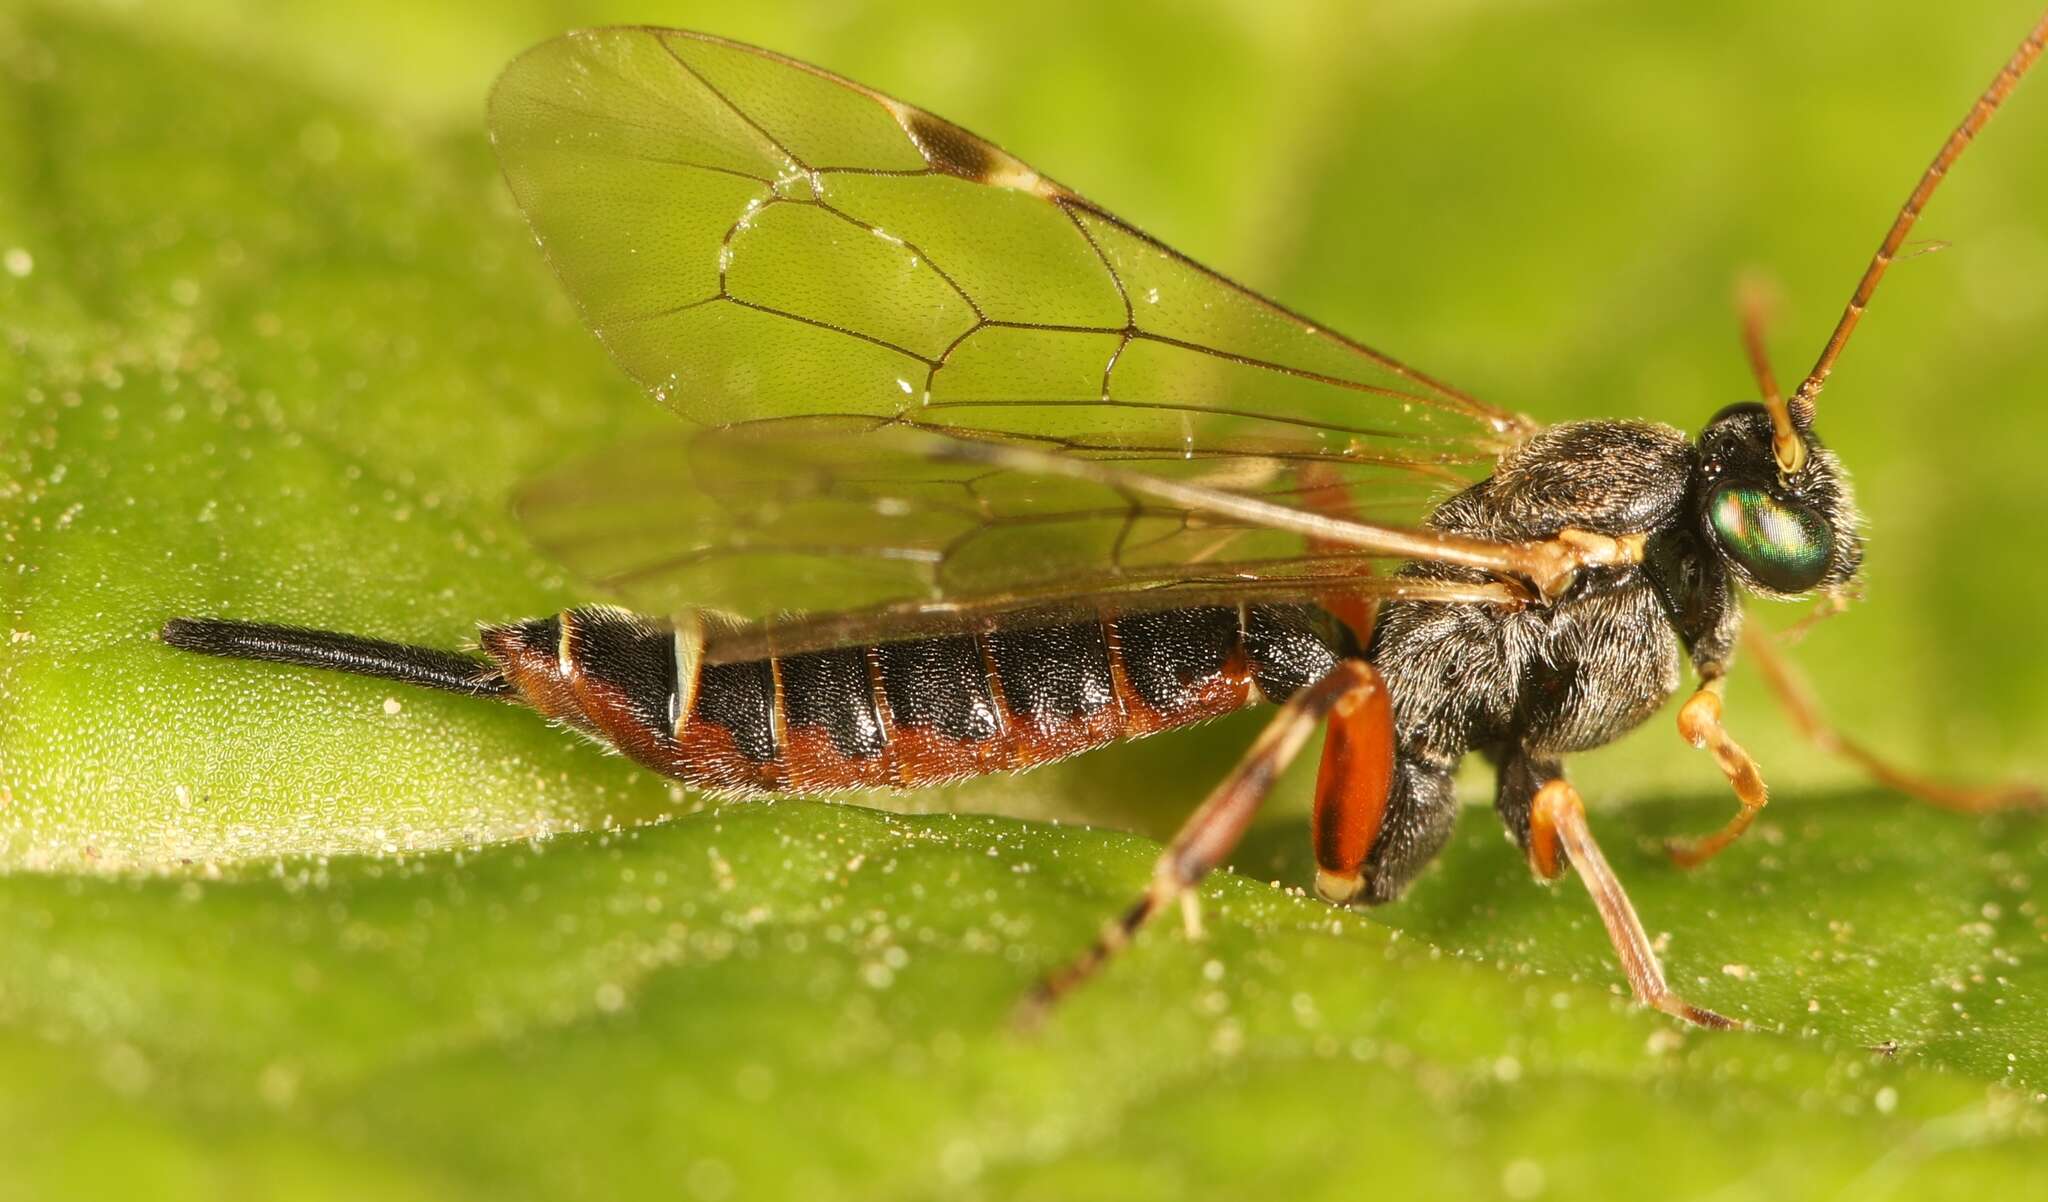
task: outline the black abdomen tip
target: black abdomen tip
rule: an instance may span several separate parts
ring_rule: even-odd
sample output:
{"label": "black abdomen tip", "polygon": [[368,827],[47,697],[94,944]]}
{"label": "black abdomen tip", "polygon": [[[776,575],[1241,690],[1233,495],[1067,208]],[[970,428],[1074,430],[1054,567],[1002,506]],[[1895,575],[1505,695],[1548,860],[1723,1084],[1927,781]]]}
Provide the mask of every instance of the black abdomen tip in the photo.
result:
{"label": "black abdomen tip", "polygon": [[510,696],[511,688],[491,663],[461,652],[386,642],[340,633],[291,626],[209,618],[172,618],[161,627],[158,637],[169,646],[201,654],[334,670],[474,696]]}
{"label": "black abdomen tip", "polygon": [[199,618],[171,618],[160,628],[159,637],[162,642],[181,649],[205,654],[240,655],[236,648],[244,644],[247,632],[254,624]]}

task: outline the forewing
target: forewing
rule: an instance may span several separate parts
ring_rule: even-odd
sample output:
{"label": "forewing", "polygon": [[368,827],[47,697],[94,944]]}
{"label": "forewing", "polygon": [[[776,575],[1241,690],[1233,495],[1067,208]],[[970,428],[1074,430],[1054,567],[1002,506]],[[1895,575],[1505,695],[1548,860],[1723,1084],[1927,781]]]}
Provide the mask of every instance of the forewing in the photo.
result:
{"label": "forewing", "polygon": [[1327,450],[1389,448],[1407,458],[1484,459],[1526,431],[1522,420],[1468,398],[1245,290],[1167,249],[994,146],[934,116],[791,59],[701,35],[639,27],[573,32],[533,49],[509,66],[491,97],[492,134],[513,193],[582,313],[627,371],[678,412],[709,425],[821,410],[928,417],[956,427],[1047,434],[1125,450],[1179,453],[1245,437],[1310,438]]}
{"label": "forewing", "polygon": [[[534,48],[507,68],[491,98],[492,133],[512,191],[582,314],[621,365],[672,410],[716,432],[663,452],[653,446],[529,491],[521,506],[542,542],[628,599],[727,604],[744,612],[938,596],[989,596],[1214,561],[1282,563],[1305,554],[1303,538],[1157,504],[1133,517],[1088,482],[1032,471],[984,471],[974,490],[963,490],[962,464],[891,451],[872,433],[835,447],[777,419],[816,418],[900,436],[912,425],[1270,501],[1384,523],[1414,522],[1433,499],[1486,468],[1530,427],[1272,303],[1169,250],[984,140],[927,113],[793,60],[703,35],[639,27],[576,32]],[[595,570],[564,533],[637,550],[635,572]],[[846,483],[860,479],[904,496],[848,499]],[[644,476],[638,512],[616,483]],[[836,480],[832,495],[805,495],[805,480]]]}

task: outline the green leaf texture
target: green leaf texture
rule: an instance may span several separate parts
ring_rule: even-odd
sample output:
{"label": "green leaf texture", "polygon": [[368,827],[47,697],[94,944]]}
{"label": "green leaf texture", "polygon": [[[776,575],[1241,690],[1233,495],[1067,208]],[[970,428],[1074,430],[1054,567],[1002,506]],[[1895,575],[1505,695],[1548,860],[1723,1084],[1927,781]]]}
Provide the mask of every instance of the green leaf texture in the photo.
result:
{"label": "green leaf texture", "polygon": [[[1728,300],[1738,273],[1761,267],[1780,284],[1779,375],[1797,378],[1914,175],[2036,13],[1982,0],[1932,20],[1913,5],[1731,6],[1684,13],[1620,5],[934,6],[479,4],[104,6],[16,1],[0,10],[0,1076],[0,1198],[1473,1198],[1983,1198],[2040,1181],[2048,1083],[2048,825],[2026,814],[1970,819],[1914,807],[1798,741],[1752,679],[1733,689],[1729,719],[1776,787],[1753,836],[1698,874],[1668,868],[1654,840],[1715,826],[1732,805],[1710,764],[1672,737],[1669,719],[1574,768],[1678,987],[1758,1029],[1708,1036],[1628,1006],[1598,922],[1575,882],[1538,888],[1476,804],[1439,867],[1385,911],[1342,914],[1305,897],[1307,769],[1291,772],[1236,864],[1207,888],[1202,940],[1164,923],[1032,1039],[1005,1025],[1016,996],[1139,888],[1159,839],[1251,738],[1256,715],[933,796],[711,807],[521,712],[366,682],[178,656],[153,641],[163,619],[190,612],[300,622],[436,644],[588,597],[525,542],[505,503],[519,481],[619,439],[672,426],[579,327],[507,198],[483,136],[482,101],[498,65],[562,28],[623,19],[704,28],[812,59],[962,122],[1196,257],[1493,401],[1548,419],[1638,414],[1693,428],[1750,389]],[[1949,248],[1899,262],[1824,398],[1821,429],[1855,471],[1872,524],[1868,599],[1798,648],[1832,716],[1891,755],[1958,777],[2047,776],[2048,683],[2036,638],[2048,330],[2048,82],[2030,82],[1963,161],[1922,228]]]}

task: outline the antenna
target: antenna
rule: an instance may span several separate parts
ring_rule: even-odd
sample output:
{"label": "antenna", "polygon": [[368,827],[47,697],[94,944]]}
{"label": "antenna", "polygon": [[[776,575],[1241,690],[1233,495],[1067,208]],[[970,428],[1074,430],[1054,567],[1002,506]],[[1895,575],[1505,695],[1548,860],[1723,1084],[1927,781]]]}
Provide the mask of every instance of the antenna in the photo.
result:
{"label": "antenna", "polygon": [[1772,302],[1762,282],[1753,277],[1744,281],[1738,290],[1737,304],[1741,319],[1743,341],[1750,360],[1760,399],[1772,420],[1774,457],[1784,477],[1790,478],[1803,469],[1807,460],[1807,447],[1798,430],[1771,368],[1765,343],[1765,327]]}
{"label": "antenna", "polygon": [[1818,360],[1787,405],[1790,418],[1803,426],[1811,426],[1816,410],[1815,401],[1884,274],[1932,194],[1945,177],[1948,170],[2017,85],[2048,43],[2048,12],[2041,18],[1938,152],[1905,203],[1865,271]]}

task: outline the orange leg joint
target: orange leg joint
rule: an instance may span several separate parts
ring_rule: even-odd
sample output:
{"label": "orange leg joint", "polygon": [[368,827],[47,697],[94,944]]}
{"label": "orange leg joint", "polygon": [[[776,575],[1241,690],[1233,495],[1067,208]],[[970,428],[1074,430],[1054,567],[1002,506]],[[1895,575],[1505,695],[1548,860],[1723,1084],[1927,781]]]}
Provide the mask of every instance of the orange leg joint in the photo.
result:
{"label": "orange leg joint", "polygon": [[1697,867],[1721,852],[1745,832],[1768,801],[1768,792],[1755,761],[1726,732],[1722,724],[1722,679],[1717,677],[1703,684],[1681,708],[1678,719],[1680,733],[1690,744],[1710,751],[1741,803],[1737,814],[1718,831],[1698,839],[1669,841],[1666,850],[1676,864],[1685,868]]}
{"label": "orange leg joint", "polygon": [[1327,720],[1328,729],[1315,794],[1313,824],[1318,893],[1327,900],[1341,904],[1355,900],[1365,889],[1364,865],[1378,839],[1386,813],[1394,769],[1394,725],[1391,703],[1383,681],[1372,671],[1374,688],[1350,692],[1334,706]]}

